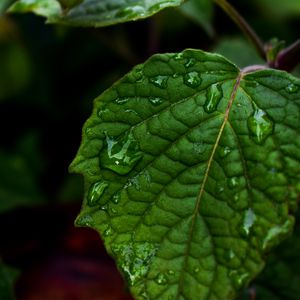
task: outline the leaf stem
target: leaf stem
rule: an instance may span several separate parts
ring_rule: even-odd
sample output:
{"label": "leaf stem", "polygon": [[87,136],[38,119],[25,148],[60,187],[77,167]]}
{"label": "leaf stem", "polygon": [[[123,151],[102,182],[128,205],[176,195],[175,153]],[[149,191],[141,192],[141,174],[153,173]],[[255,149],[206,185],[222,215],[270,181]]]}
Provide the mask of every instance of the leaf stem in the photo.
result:
{"label": "leaf stem", "polygon": [[281,70],[290,71],[294,69],[300,62],[300,38],[288,47],[279,52],[279,53],[276,60],[275,66],[276,68]]}
{"label": "leaf stem", "polygon": [[252,28],[247,22],[231,4],[226,1],[228,0],[214,0],[214,1],[236,24],[255,47],[259,55],[265,60],[266,60],[266,54],[264,49],[264,45],[261,40],[256,33]]}

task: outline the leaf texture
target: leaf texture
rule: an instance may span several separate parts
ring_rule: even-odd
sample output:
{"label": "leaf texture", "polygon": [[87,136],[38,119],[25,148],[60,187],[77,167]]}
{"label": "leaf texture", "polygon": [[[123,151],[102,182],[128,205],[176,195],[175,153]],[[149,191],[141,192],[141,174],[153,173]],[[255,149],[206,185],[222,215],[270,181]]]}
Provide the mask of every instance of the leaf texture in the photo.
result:
{"label": "leaf texture", "polygon": [[152,56],[144,65],[139,65],[96,99],[93,113],[84,126],[82,144],[76,157],[71,166],[71,170],[85,175],[85,198],[81,212],[76,221],[77,226],[89,226],[100,232],[108,251],[116,260],[136,299],[183,300],[230,300],[263,269],[265,254],[290,233],[293,227],[294,219],[291,213],[296,210],[297,187],[300,171],[300,142],[299,138],[300,118],[300,81],[285,72],[267,69],[246,74],[220,55],[207,53],[197,50],[187,50],[181,53]]}
{"label": "leaf texture", "polygon": [[18,13],[33,12],[39,15],[46,17],[50,23],[62,23],[67,25],[80,26],[86,26],[101,27],[124,22],[146,18],[154,14],[167,7],[177,6],[181,4],[184,0],[83,0],[85,1],[77,0],[59,0],[20,0],[11,7],[9,11]]}

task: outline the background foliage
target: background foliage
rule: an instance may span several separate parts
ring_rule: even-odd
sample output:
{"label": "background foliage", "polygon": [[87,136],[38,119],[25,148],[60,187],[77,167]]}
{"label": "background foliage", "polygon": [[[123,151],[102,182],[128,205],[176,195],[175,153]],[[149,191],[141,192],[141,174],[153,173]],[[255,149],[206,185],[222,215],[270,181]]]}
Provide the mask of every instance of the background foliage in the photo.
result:
{"label": "background foliage", "polygon": [[[212,10],[208,2],[202,1],[200,10],[186,5],[182,8],[169,8],[148,19],[101,29],[64,27],[60,25],[45,25],[43,18],[32,15],[3,15],[4,11],[12,1],[7,0],[0,3],[0,124],[1,131],[0,152],[0,255],[4,262],[20,270],[16,291],[18,299],[70,299],[72,295],[84,293],[87,288],[91,291],[96,278],[105,282],[103,273],[109,274],[111,283],[122,285],[111,261],[103,252],[93,234],[86,234],[86,239],[71,229],[73,219],[79,209],[82,193],[81,178],[68,174],[67,169],[79,145],[81,128],[84,121],[90,114],[93,99],[133,67],[155,53],[174,52],[190,47],[222,53],[241,67],[255,63],[261,63],[260,59],[231,22],[219,9]],[[297,299],[299,292],[299,229],[294,236],[279,248],[276,254],[270,256],[268,266],[259,279],[241,295],[241,299]],[[266,41],[275,36],[290,43],[299,37],[300,8],[297,0],[275,1],[267,0],[231,1]],[[99,288],[108,299],[126,299],[128,294],[116,295],[104,285]],[[75,288],[78,278],[84,279],[84,285],[79,285],[80,292]],[[62,283],[70,283],[61,285],[53,279],[58,273]],[[93,292],[78,299],[93,299]],[[200,19],[194,11],[206,12]],[[98,263],[99,270],[90,266]],[[95,295],[100,291],[97,285]]]}

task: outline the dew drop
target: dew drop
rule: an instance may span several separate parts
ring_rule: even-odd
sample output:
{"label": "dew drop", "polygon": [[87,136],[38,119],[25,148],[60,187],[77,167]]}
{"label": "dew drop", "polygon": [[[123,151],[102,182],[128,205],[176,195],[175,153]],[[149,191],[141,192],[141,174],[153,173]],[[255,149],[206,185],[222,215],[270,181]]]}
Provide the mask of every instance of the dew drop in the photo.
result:
{"label": "dew drop", "polygon": [[219,195],[220,194],[224,191],[224,189],[223,185],[219,184],[218,183],[216,187],[216,191]]}
{"label": "dew drop", "polygon": [[211,113],[215,111],[220,101],[223,96],[223,93],[221,85],[219,83],[211,85],[207,91],[206,97],[206,101],[204,105],[204,109],[207,113]]}
{"label": "dew drop", "polygon": [[242,227],[242,234],[246,236],[249,236],[251,229],[253,226],[255,222],[256,218],[254,211],[250,208],[245,211],[244,216]]}
{"label": "dew drop", "polygon": [[290,84],[284,89],[289,93],[296,93],[299,89],[300,88],[296,85],[294,84]]}
{"label": "dew drop", "polygon": [[202,80],[198,73],[194,71],[192,72],[190,72],[184,75],[183,80],[184,78],[184,83],[188,86],[192,88],[196,88],[201,84]]}
{"label": "dew drop", "polygon": [[253,139],[257,144],[262,144],[267,138],[269,136],[273,133],[274,128],[274,124],[266,112],[256,107],[253,114],[247,119],[248,128]]}
{"label": "dew drop", "polygon": [[131,113],[137,115],[139,114],[134,110],[132,109],[126,109],[125,112],[127,113]]}
{"label": "dew drop", "polygon": [[110,111],[107,109],[98,109],[97,114],[98,117],[101,118],[102,118],[104,114],[108,113]]}
{"label": "dew drop", "polygon": [[183,58],[183,53],[178,53],[174,55],[173,58],[175,60],[182,60]]}
{"label": "dew drop", "polygon": [[110,207],[110,210],[109,210],[112,215],[118,214],[117,213],[117,209],[113,207]]}
{"label": "dew drop", "polygon": [[115,103],[121,105],[126,103],[130,100],[129,99],[128,97],[120,97],[122,98],[118,98],[114,100]]}
{"label": "dew drop", "polygon": [[124,243],[113,244],[112,249],[113,253],[117,256],[118,260],[118,264],[125,276],[125,277],[131,286],[135,285],[138,282],[148,273],[149,267],[151,261],[157,250],[156,246],[150,243],[137,243],[139,242],[134,243],[122,242]]}
{"label": "dew drop", "polygon": [[108,205],[107,204],[102,206],[101,205],[100,210],[107,212],[108,209]]}
{"label": "dew drop", "polygon": [[94,221],[92,217],[91,216],[86,214],[87,215],[82,215],[78,216],[75,222],[77,226],[86,227],[92,227],[94,225]]}
{"label": "dew drop", "polygon": [[229,276],[232,280],[233,284],[234,285],[236,289],[240,289],[244,287],[247,283],[249,281],[250,277],[249,273],[242,271],[232,270],[229,272]]}
{"label": "dew drop", "polygon": [[130,172],[142,157],[142,153],[140,152],[138,144],[134,137],[132,133],[130,133],[122,136],[117,139],[107,136],[106,139],[106,146],[100,154],[100,167],[104,168],[109,169],[121,175],[124,175]]}
{"label": "dew drop", "polygon": [[194,58],[190,58],[190,60],[189,58],[185,64],[186,69],[187,68],[191,67],[195,65],[196,61]]}
{"label": "dew drop", "polygon": [[87,197],[88,205],[92,207],[98,205],[99,202],[105,190],[108,186],[108,183],[107,183],[103,181],[99,181],[94,183],[90,186],[90,188]]}
{"label": "dew drop", "polygon": [[156,283],[160,285],[166,285],[168,283],[168,279],[166,275],[162,273],[159,273],[155,279]]}
{"label": "dew drop", "polygon": [[162,89],[163,89],[167,88],[168,84],[168,78],[170,77],[162,75],[159,75],[154,77],[149,78],[149,81],[156,86]]}
{"label": "dew drop", "polygon": [[103,235],[106,237],[111,236],[113,234],[113,230],[110,226],[104,231]]}
{"label": "dew drop", "polygon": [[236,255],[235,254],[233,250],[231,249],[226,249],[224,253],[224,258],[226,261],[234,259]]}
{"label": "dew drop", "polygon": [[194,267],[193,272],[195,273],[199,273],[200,269],[199,267]]}
{"label": "dew drop", "polygon": [[161,98],[157,97],[151,97],[150,96],[149,101],[152,105],[157,106],[161,105],[163,102],[163,100]]}
{"label": "dew drop", "polygon": [[132,6],[128,7],[125,7],[125,8],[118,11],[115,15],[115,17],[120,18],[131,18],[137,16],[143,16],[145,15],[145,11],[144,7],[140,6]]}
{"label": "dew drop", "polygon": [[235,194],[234,197],[234,201],[237,202],[238,202],[240,197],[239,194]]}
{"label": "dew drop", "polygon": [[220,157],[223,158],[225,158],[231,151],[231,149],[227,146],[224,147],[220,146],[219,148],[219,152],[218,152]]}
{"label": "dew drop", "polygon": [[113,203],[118,204],[120,200],[120,196],[121,198],[120,193],[118,193],[114,195],[112,199]]}
{"label": "dew drop", "polygon": [[233,189],[237,187],[239,185],[239,181],[237,177],[233,177],[228,179],[228,184],[229,188]]}

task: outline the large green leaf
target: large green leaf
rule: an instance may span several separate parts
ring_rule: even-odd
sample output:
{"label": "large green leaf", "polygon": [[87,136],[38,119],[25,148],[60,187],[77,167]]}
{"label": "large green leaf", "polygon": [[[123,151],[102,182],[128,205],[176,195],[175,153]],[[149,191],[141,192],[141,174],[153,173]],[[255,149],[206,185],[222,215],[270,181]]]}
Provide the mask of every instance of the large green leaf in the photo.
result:
{"label": "large green leaf", "polygon": [[136,299],[183,300],[229,300],[256,275],[263,269],[265,254],[291,232],[294,220],[290,213],[295,210],[297,190],[295,185],[300,175],[300,111],[300,81],[287,73],[268,69],[246,73],[219,55],[195,50],[188,50],[177,54],[155,55],[144,64],[137,67],[95,100],[93,113],[84,126],[82,144],[76,157],[71,166],[71,170],[83,174],[85,179],[85,197],[82,210],[76,221],[77,225],[93,227],[102,234],[108,252],[113,256],[128,282]]}
{"label": "large green leaf", "polygon": [[48,21],[51,23],[60,23],[77,26],[90,26],[101,27],[123,22],[141,19],[148,17],[167,7],[177,6],[181,4],[184,0],[83,0],[85,1],[77,0],[59,0],[19,0],[10,8],[10,12],[17,12],[21,13],[26,12],[33,12],[39,15],[47,17]]}

